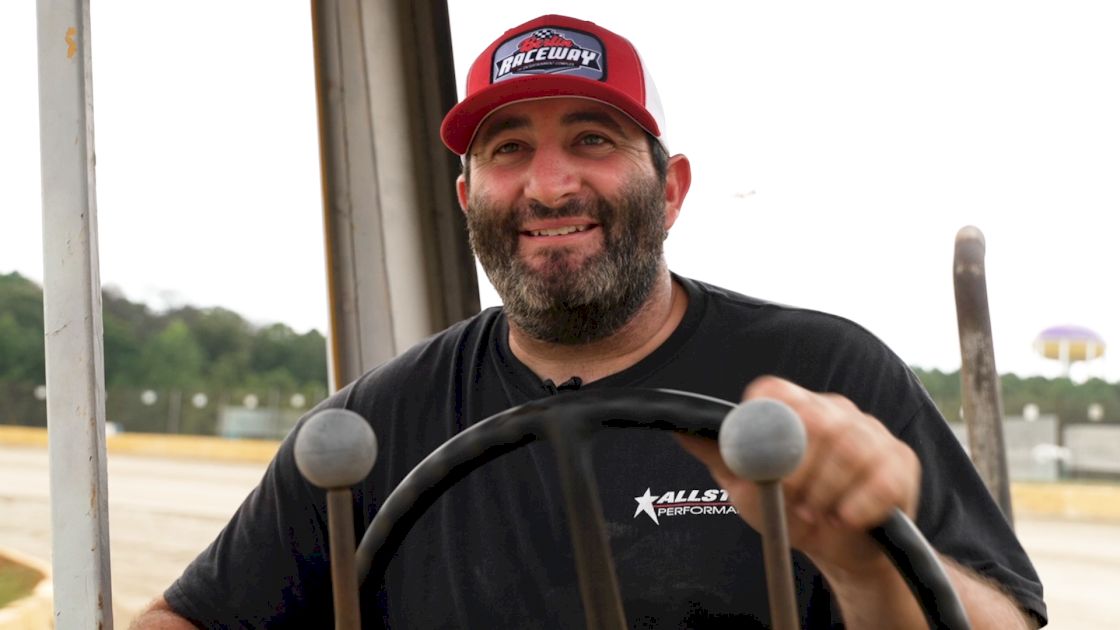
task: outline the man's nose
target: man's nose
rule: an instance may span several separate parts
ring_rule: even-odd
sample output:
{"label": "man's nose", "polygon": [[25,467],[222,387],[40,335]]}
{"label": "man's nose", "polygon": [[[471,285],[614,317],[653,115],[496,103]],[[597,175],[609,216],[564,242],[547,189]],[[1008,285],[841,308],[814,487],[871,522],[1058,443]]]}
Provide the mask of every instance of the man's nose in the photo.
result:
{"label": "man's nose", "polygon": [[557,148],[538,148],[534,154],[528,170],[524,193],[527,198],[549,207],[557,207],[567,202],[571,196],[579,192],[580,180],[569,156],[563,151]]}

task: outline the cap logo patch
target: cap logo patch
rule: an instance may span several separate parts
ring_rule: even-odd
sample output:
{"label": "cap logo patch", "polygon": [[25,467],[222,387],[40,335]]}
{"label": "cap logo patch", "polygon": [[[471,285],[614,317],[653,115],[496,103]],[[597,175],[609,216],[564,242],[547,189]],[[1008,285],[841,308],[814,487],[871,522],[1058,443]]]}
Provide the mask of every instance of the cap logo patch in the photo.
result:
{"label": "cap logo patch", "polygon": [[522,33],[504,42],[495,50],[492,65],[491,84],[518,76],[540,74],[563,73],[601,81],[605,79],[605,67],[603,46],[599,39],[589,34],[568,29],[554,28],[541,28],[528,33]]}

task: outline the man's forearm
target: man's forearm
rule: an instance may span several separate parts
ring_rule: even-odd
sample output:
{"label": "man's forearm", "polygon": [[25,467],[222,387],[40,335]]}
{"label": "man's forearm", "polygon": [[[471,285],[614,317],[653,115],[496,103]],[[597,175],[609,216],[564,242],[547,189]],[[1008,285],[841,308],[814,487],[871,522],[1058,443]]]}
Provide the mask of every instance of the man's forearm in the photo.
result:
{"label": "man's forearm", "polygon": [[195,626],[190,622],[173,611],[164,599],[160,596],[152,604],[135,619],[130,626],[130,630],[195,630]]}
{"label": "man's forearm", "polygon": [[1025,613],[1018,604],[1000,585],[944,556],[940,557],[975,630],[992,629],[1026,629],[1035,630],[1038,626],[1034,619]]}
{"label": "man's forearm", "polygon": [[[908,587],[892,566],[889,570],[876,572],[870,576],[855,577],[836,571],[823,571],[837,597],[846,626],[850,628],[865,629],[912,627],[925,627],[924,616]],[[995,629],[1002,630],[1034,629],[1038,626],[1022,611],[1010,596],[988,580],[942,556],[941,560],[975,630]]]}

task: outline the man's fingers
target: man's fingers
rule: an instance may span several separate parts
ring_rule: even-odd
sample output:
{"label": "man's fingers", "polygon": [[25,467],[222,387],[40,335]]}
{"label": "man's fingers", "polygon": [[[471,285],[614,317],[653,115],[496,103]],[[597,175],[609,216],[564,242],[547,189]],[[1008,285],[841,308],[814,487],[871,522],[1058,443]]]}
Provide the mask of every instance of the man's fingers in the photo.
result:
{"label": "man's fingers", "polygon": [[816,522],[834,513],[837,507],[847,492],[858,480],[859,470],[849,466],[842,465],[832,460],[818,460],[817,464],[795,478],[791,478],[785,486],[790,502],[790,509],[795,511],[800,517],[809,522]]}
{"label": "man's fingers", "polygon": [[894,507],[900,507],[912,520],[915,516],[920,474],[920,465],[911,451],[896,451],[883,466],[868,469],[866,476],[858,480],[853,491],[847,494],[836,506],[836,513],[845,524],[864,529],[880,524]]}
{"label": "man's fingers", "polygon": [[808,448],[802,464],[783,481],[791,510],[810,523],[834,518],[847,527],[863,529],[879,523],[895,505],[912,515],[917,491],[914,480],[920,477],[920,467],[913,452],[888,431],[879,421],[863,413],[850,400],[835,394],[817,394],[778,377],[762,377],[749,384],[744,393],[744,399],[771,398],[788,404],[802,420],[808,437]]}
{"label": "man's fingers", "polygon": [[773,376],[764,376],[756,379],[749,384],[744,391],[743,397],[744,401],[760,398],[768,398],[780,401],[790,406],[806,425],[807,432],[812,433],[814,425],[820,422],[830,422],[850,414],[862,414],[855,404],[843,396],[833,393],[815,393],[789,381]]}
{"label": "man's fingers", "polygon": [[[864,413],[851,401],[836,394],[812,392],[777,377],[762,377],[751,383],[744,392],[744,401],[765,398],[786,403],[801,419],[807,435],[807,448],[801,464],[781,481],[788,509],[787,524],[791,543],[816,561],[843,566],[856,566],[878,553],[863,531],[882,522],[894,507],[900,507],[913,518],[916,507],[921,471],[916,455],[878,420]],[[758,523],[758,488],[754,483],[736,477],[723,461],[716,441],[679,435],[677,439],[686,450],[707,466],[715,481],[728,492],[735,506],[748,523]]]}
{"label": "man's fingers", "polygon": [[718,447],[718,443],[712,440],[695,436],[678,433],[674,433],[674,437],[683,448],[690,454],[698,459],[707,466],[712,467],[715,463],[723,461],[719,458]]}
{"label": "man's fingers", "polygon": [[756,511],[756,503],[757,487],[754,483],[736,476],[725,464],[720,454],[717,441],[680,434],[674,434],[677,440],[685,450],[707,466],[715,482],[724,490],[728,492],[737,510],[749,521]]}
{"label": "man's fingers", "polygon": [[774,376],[762,376],[751,381],[746,387],[743,394],[744,401],[760,398],[769,398],[779,400],[791,406],[795,411],[801,406],[811,404],[815,396],[813,393],[789,381]]}
{"label": "man's fingers", "polygon": [[708,467],[714,479],[725,489],[727,484],[737,479],[723,461],[719,452],[718,443],[714,440],[681,434],[675,434],[675,438],[685,450]]}
{"label": "man's fingers", "polygon": [[806,518],[817,519],[840,514],[838,508],[850,492],[858,491],[870,471],[880,466],[883,454],[888,452],[893,438],[880,429],[876,421],[861,414],[857,420],[837,421],[822,429],[813,443],[814,452],[807,459],[810,463],[798,471],[789,480],[794,508],[803,512]]}

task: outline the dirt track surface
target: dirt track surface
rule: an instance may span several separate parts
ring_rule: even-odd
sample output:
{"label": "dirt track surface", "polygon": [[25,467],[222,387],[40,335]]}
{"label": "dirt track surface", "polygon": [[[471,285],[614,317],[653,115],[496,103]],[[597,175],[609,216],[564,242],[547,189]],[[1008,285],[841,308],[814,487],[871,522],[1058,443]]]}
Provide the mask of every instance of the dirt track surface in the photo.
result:
{"label": "dirt track surface", "polygon": [[[116,628],[126,628],[135,613],[170,584],[189,561],[210,542],[263,473],[265,465],[151,458],[132,455],[109,454],[109,496],[114,615]],[[1120,615],[1120,599],[1112,592],[1120,579],[1120,524],[1019,517],[1017,528],[1044,581],[1053,627],[1059,629],[1100,630],[1115,628]],[[50,517],[48,463],[45,449],[0,446],[0,546],[50,561]]]}
{"label": "dirt track surface", "polygon": [[[167,587],[202,549],[213,539],[262,474],[265,464],[214,463],[209,461],[164,459],[110,453],[108,458],[111,568],[115,628],[126,628],[135,614]],[[45,449],[0,447],[0,545],[50,562],[49,467]]]}

